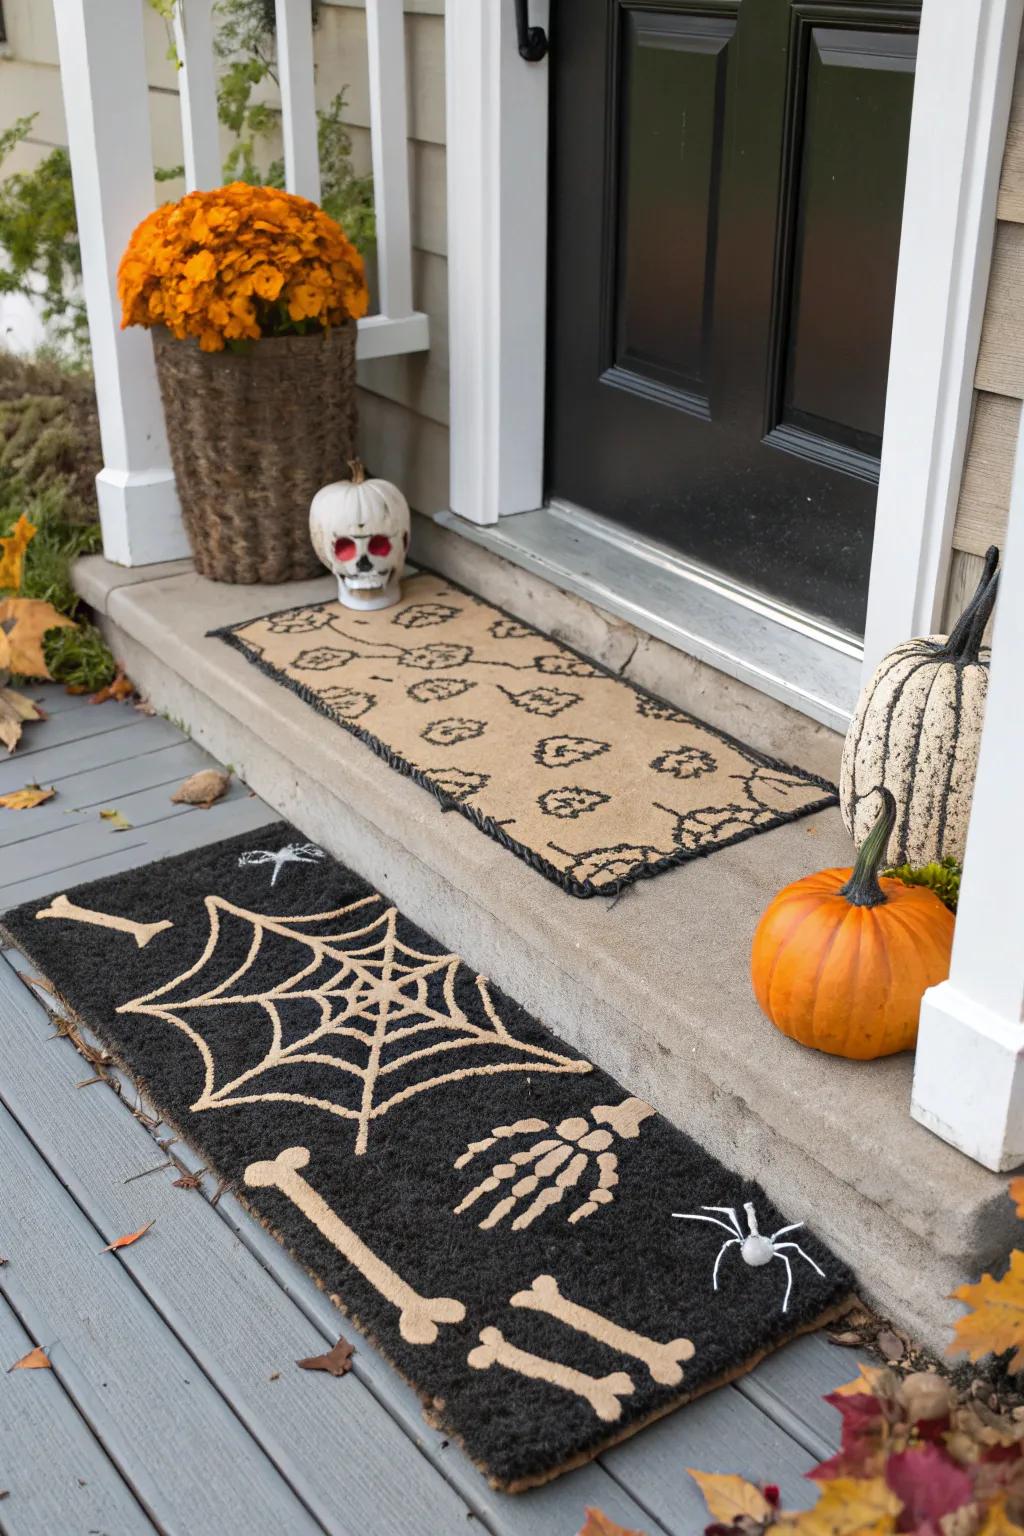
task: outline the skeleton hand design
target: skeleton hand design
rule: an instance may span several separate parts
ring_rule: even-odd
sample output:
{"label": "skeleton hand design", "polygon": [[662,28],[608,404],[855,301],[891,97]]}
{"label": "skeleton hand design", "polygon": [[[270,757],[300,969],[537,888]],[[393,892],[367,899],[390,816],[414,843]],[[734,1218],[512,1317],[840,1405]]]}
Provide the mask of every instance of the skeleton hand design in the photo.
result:
{"label": "skeleton hand design", "polygon": [[578,1185],[595,1154],[598,1177],[586,1193],[586,1198],[567,1216],[570,1224],[583,1220],[614,1199],[612,1191],[618,1183],[618,1158],[610,1149],[616,1138],[636,1139],[642,1122],[656,1111],[644,1102],[631,1097],[618,1106],[596,1105],[590,1112],[592,1123],[582,1116],[567,1117],[554,1127],[552,1136],[540,1134],[553,1130],[549,1122],[532,1117],[494,1128],[488,1136],[470,1144],[454,1165],[458,1170],[502,1140],[537,1134],[542,1138],[492,1165],[488,1176],[475,1186],[453,1210],[459,1215],[483,1197],[515,1179],[506,1195],[496,1201],[478,1226],[488,1231],[539,1190],[511,1222],[512,1229],[521,1231]]}
{"label": "skeleton hand design", "polygon": [[729,1222],[719,1220],[715,1215],[673,1213],[674,1218],[707,1222],[718,1226],[730,1233],[728,1240],[722,1244],[716,1259],[712,1275],[713,1289],[717,1291],[718,1271],[724,1254],[730,1247],[738,1245],[744,1262],[751,1267],[761,1267],[776,1257],[783,1262],[787,1271],[787,1284],[781,1310],[787,1312],[793,1281],[791,1261],[785,1250],[794,1250],[824,1279],[824,1270],[795,1242],[777,1242],[780,1237],[804,1226],[802,1221],[782,1227],[770,1236],[760,1234],[753,1204],[748,1202],[744,1205],[749,1231],[744,1233],[733,1208],[725,1207],[702,1207],[702,1211],[717,1212],[727,1217]]}

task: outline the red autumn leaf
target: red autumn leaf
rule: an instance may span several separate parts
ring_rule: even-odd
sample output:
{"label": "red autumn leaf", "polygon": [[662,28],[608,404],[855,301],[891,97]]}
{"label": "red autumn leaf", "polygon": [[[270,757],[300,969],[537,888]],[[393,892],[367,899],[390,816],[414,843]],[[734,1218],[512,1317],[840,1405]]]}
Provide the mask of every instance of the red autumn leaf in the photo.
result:
{"label": "red autumn leaf", "polygon": [[936,1525],[943,1516],[951,1513],[974,1500],[972,1477],[935,1445],[929,1444],[897,1453],[889,1458],[885,1473],[887,1485],[904,1506],[900,1525],[909,1530],[916,1530],[930,1522]]}
{"label": "red autumn leaf", "polygon": [[299,1368],[306,1370],[324,1371],[335,1377],[343,1376],[351,1370],[351,1364],[354,1348],[347,1340],[341,1337],[331,1350],[321,1355],[297,1361]]}
{"label": "red autumn leaf", "polygon": [[837,1477],[863,1477],[873,1475],[880,1469],[874,1464],[885,1439],[887,1425],[881,1403],[869,1394],[836,1392],[824,1399],[839,1411],[842,1419],[841,1451],[818,1466],[808,1476],[817,1481],[828,1481]]}
{"label": "red autumn leaf", "polygon": [[135,1243],[145,1235],[155,1223],[155,1218],[133,1233],[123,1235],[114,1240],[99,1252],[104,1253],[121,1249],[130,1246]]}

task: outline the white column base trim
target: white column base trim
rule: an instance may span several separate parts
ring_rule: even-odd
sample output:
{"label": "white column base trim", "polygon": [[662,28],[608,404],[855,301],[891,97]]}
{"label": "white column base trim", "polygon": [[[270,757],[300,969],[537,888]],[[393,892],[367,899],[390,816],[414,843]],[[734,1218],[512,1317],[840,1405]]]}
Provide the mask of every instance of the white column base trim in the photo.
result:
{"label": "white column base trim", "polygon": [[1000,1173],[1024,1164],[1024,1024],[1019,1020],[1006,1020],[974,1001],[947,981],[927,991],[922,1003],[911,1107],[912,1118],[983,1165]]}
{"label": "white column base trim", "polygon": [[182,522],[174,475],[170,468],[135,471],[104,469],[97,475],[96,483],[105,558],[113,562],[127,566],[145,565],[188,557],[191,552]]}

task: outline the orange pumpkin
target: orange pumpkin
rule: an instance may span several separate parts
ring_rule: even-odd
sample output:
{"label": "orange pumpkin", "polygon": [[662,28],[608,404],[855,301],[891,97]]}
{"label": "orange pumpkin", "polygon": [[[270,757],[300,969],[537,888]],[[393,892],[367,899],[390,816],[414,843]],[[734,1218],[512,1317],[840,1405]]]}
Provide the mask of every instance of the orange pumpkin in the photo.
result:
{"label": "orange pumpkin", "polygon": [[768,1018],[785,1034],[805,1045],[849,1059],[868,1060],[910,1048],[916,1041],[920,1003],[925,990],[948,977],[955,918],[933,891],[878,874],[896,819],[896,804],[889,790],[879,789],[884,809],[861,847],[855,868],[821,870],[786,887],[772,901],[759,922],[752,944],[752,978],[757,1000]]}

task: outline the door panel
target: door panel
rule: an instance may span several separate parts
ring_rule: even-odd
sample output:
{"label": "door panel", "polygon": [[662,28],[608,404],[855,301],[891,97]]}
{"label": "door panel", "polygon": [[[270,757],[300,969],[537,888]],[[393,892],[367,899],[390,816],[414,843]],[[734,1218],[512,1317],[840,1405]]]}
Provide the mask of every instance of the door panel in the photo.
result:
{"label": "door panel", "polygon": [[863,625],[901,213],[918,7],[884,0],[554,0],[548,492],[587,507],[793,606],[857,632]]}

